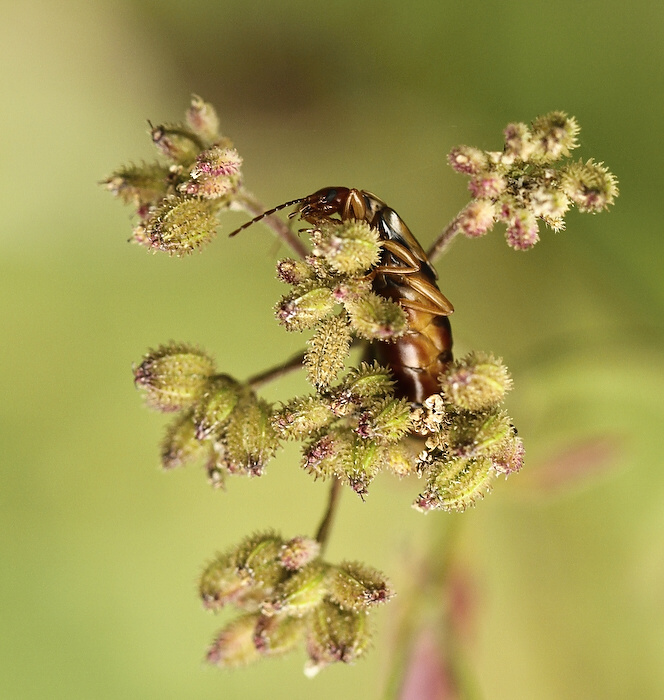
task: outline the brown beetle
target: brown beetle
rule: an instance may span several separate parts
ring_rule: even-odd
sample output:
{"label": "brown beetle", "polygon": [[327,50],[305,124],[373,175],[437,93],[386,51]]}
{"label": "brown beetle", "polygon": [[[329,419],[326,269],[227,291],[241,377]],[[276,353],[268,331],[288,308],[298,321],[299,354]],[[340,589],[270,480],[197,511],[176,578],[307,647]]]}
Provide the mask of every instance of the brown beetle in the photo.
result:
{"label": "brown beetle", "polygon": [[327,187],[303,198],[290,201],[268,211],[234,231],[233,235],[260,219],[286,207],[297,204],[297,208],[290,216],[298,216],[313,225],[336,216],[342,221],[350,219],[363,220],[378,231],[383,251],[380,264],[371,270],[373,290],[378,294],[399,303],[407,315],[409,329],[404,335],[390,342],[376,342],[371,344],[370,357],[391,370],[395,379],[395,394],[419,404],[441,389],[437,378],[452,360],[452,334],[448,317],[454,310],[452,305],[440,291],[436,283],[437,275],[420,244],[397,213],[376,196],[366,191],[342,187]]}

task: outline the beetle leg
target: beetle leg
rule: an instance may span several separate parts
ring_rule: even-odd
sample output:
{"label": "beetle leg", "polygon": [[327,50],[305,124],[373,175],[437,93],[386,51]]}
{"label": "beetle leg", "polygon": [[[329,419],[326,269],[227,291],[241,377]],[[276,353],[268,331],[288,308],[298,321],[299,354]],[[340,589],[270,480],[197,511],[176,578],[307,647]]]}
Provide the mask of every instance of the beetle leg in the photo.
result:
{"label": "beetle leg", "polygon": [[421,261],[405,246],[397,242],[389,240],[383,240],[380,245],[392,254],[397,258],[405,263],[405,265],[383,265],[373,268],[376,274],[412,274],[421,271]]}
{"label": "beetle leg", "polygon": [[[403,281],[414,290],[420,294],[427,300],[431,302],[434,312],[444,316],[449,315],[454,312],[454,307],[435,285],[420,276],[412,276]],[[408,299],[404,299],[399,302],[411,308],[415,308]]]}
{"label": "beetle leg", "polygon": [[343,211],[341,215],[341,220],[344,221],[352,218],[359,221],[362,220],[366,220],[367,212],[367,208],[363,198],[357,189],[351,189],[345,202]]}

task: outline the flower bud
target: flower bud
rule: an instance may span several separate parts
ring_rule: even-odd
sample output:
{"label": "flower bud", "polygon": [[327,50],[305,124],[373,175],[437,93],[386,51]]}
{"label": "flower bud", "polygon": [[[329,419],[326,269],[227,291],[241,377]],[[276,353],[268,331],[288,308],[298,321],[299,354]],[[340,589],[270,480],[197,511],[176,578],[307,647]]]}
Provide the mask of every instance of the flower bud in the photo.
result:
{"label": "flower bud", "polygon": [[191,104],[186,113],[186,122],[190,129],[205,142],[211,143],[219,139],[219,121],[218,116],[214,108],[211,104],[206,102],[200,97],[196,95],[192,95]]}
{"label": "flower bud", "polygon": [[506,232],[506,238],[508,245],[516,250],[527,250],[533,247],[539,240],[538,225],[534,214],[530,211],[526,209],[518,209],[513,214],[508,224]]}
{"label": "flower bud", "polygon": [[252,578],[245,573],[241,574],[238,569],[233,550],[223,554],[219,554],[210,562],[206,566],[200,578],[199,585],[199,591],[205,609],[218,610],[230,603],[242,605],[242,600],[252,586]]}
{"label": "flower bud", "polygon": [[193,419],[193,415],[191,411],[179,417],[168,427],[161,448],[161,462],[164,469],[169,470],[208,457],[211,449],[210,443],[200,441],[196,436],[196,429]]}
{"label": "flower bud", "polygon": [[240,389],[240,384],[227,375],[216,375],[209,380],[205,392],[197,403],[194,414],[194,421],[196,425],[196,438],[203,439],[219,434],[221,428],[227,421],[231,413],[239,401]]}
{"label": "flower bud", "polygon": [[374,606],[387,602],[394,595],[390,585],[385,576],[380,572],[359,562],[345,562],[335,568],[334,574],[330,578],[329,590],[330,599],[336,603],[345,610],[351,610],[356,612],[365,611]]}
{"label": "flower bud", "polygon": [[481,236],[485,234],[492,228],[497,217],[497,209],[494,203],[485,199],[478,199],[472,201],[462,210],[457,219],[457,225],[460,231],[468,237],[472,238]]}
{"label": "flower bud", "polygon": [[320,561],[316,561],[307,565],[293,574],[280,585],[275,591],[275,595],[260,607],[264,615],[285,614],[296,617],[304,617],[321,603],[327,592],[327,579],[329,566]]}
{"label": "flower bud", "polygon": [[403,309],[397,303],[371,292],[359,296],[348,298],[343,302],[351,322],[351,327],[359,336],[368,340],[389,340],[402,335],[407,330],[408,326],[406,315]]}
{"label": "flower bud", "polygon": [[122,167],[101,183],[115,196],[122,200],[126,204],[134,205],[139,212],[145,212],[151,206],[156,206],[166,196],[169,171],[167,167],[157,163],[137,165],[133,165]]}
{"label": "flower bud", "polygon": [[396,443],[410,431],[412,424],[410,402],[405,399],[386,398],[378,402],[360,414],[356,431],[362,438],[375,440],[382,443]]}
{"label": "flower bud", "polygon": [[505,394],[512,386],[512,380],[507,369],[500,360],[495,360],[492,356],[481,353],[471,353],[465,358],[455,361],[439,379],[441,383],[442,392],[448,402],[459,408],[471,411],[477,411],[492,407],[502,402]]}
{"label": "flower bud", "polygon": [[525,451],[522,440],[514,435],[510,435],[496,449],[492,455],[493,465],[498,473],[508,475],[518,471],[522,468],[525,454]]}
{"label": "flower bud", "polygon": [[287,439],[302,439],[323,428],[333,420],[334,416],[326,402],[320,396],[307,396],[295,398],[283,405],[273,416],[272,425],[280,436]]}
{"label": "flower bud", "polygon": [[486,154],[479,149],[472,147],[462,145],[455,148],[448,154],[448,161],[452,168],[456,171],[463,174],[475,175],[484,170],[488,165],[488,160]]}
{"label": "flower bud", "polygon": [[532,139],[534,146],[533,159],[542,162],[551,162],[570,155],[571,150],[578,147],[577,138],[580,128],[574,117],[569,117],[563,112],[555,111],[539,117],[534,120],[531,127]]}
{"label": "flower bud", "polygon": [[571,199],[581,212],[589,212],[596,213],[613,204],[615,198],[618,194],[617,178],[605,168],[602,163],[595,163],[592,158],[585,163],[581,161],[568,165],[562,172],[562,187],[567,196]]}
{"label": "flower bud", "polygon": [[209,242],[216,232],[218,221],[211,211],[209,203],[201,199],[171,195],[165,198],[143,223],[135,227],[133,233],[133,241],[150,249],[163,251],[175,256],[180,257],[191,253]]}
{"label": "flower bud", "polygon": [[505,178],[500,174],[496,172],[485,171],[478,174],[469,182],[468,188],[475,199],[496,199],[505,189],[507,184]]}
{"label": "flower bud", "polygon": [[352,339],[346,316],[342,315],[324,319],[319,322],[318,327],[312,336],[307,342],[308,348],[304,360],[308,381],[319,391],[330,385],[336,378],[343,367],[348,356]]}
{"label": "flower bud", "polygon": [[473,505],[478,497],[482,497],[490,489],[490,485],[496,474],[490,459],[486,457],[460,458],[444,462],[435,462],[429,472],[429,481],[427,489],[414,503],[412,507],[424,512],[434,509],[438,509],[450,512],[460,512]]}
{"label": "flower bud", "polygon": [[219,199],[235,189],[240,171],[242,159],[234,148],[225,148],[215,145],[199,154],[195,164],[190,173],[190,180],[183,185],[182,191],[191,196],[198,196],[208,199]]}
{"label": "flower bud", "polygon": [[152,127],[150,132],[153,142],[161,153],[170,159],[180,164],[186,164],[192,162],[203,146],[199,138],[191,131],[180,125],[161,125],[156,127]]}
{"label": "flower bud", "polygon": [[254,632],[253,642],[256,648],[261,655],[270,657],[284,654],[292,650],[305,637],[307,621],[299,618],[286,615],[277,615],[271,616],[261,615],[258,620]]}
{"label": "flower bud", "polygon": [[386,468],[399,477],[404,477],[416,473],[416,465],[414,456],[406,446],[402,444],[388,445],[383,448],[384,452],[384,460]]}
{"label": "flower bud", "polygon": [[295,260],[291,258],[285,258],[277,262],[277,278],[283,282],[292,285],[299,285],[314,278],[315,276],[311,266],[304,261],[300,260]]}
{"label": "flower bud", "polygon": [[507,158],[508,162],[516,160],[521,161],[528,161],[535,147],[532,141],[532,136],[530,130],[526,124],[522,123],[511,123],[505,128],[504,133],[505,141],[504,154]]}
{"label": "flower bud", "polygon": [[170,343],[148,353],[139,367],[134,370],[135,385],[144,390],[147,404],[151,407],[164,412],[178,411],[191,406],[202,396],[208,385],[209,379],[214,372],[214,361],[204,352],[187,344]]}
{"label": "flower bud", "polygon": [[245,473],[251,476],[262,476],[265,465],[274,454],[278,446],[278,439],[271,422],[272,410],[269,404],[252,393],[242,398],[231,415],[226,436],[229,457],[234,473]]}
{"label": "flower bud", "polygon": [[377,230],[370,227],[367,222],[351,219],[338,225],[331,226],[319,231],[320,235],[314,238],[314,253],[324,257],[334,271],[343,274],[349,274],[360,273],[377,264],[380,257],[381,249]]}
{"label": "flower bud", "polygon": [[282,298],[275,308],[275,314],[279,322],[289,331],[299,331],[312,327],[321,319],[328,315],[332,310],[336,302],[330,289],[326,287],[311,287],[305,285],[297,288],[290,294]]}
{"label": "flower bud", "polygon": [[283,545],[280,554],[280,561],[283,567],[290,571],[295,571],[301,568],[318,557],[320,553],[320,543],[311,538],[300,536],[296,536]]}
{"label": "flower bud", "polygon": [[343,610],[334,603],[325,601],[313,613],[311,625],[307,640],[307,652],[310,659],[305,668],[305,674],[310,677],[314,676],[324,667],[334,662],[353,663],[365,653],[370,645],[371,637],[366,613]]}
{"label": "flower bud", "polygon": [[260,657],[260,653],[254,642],[255,628],[260,617],[258,613],[243,615],[230,622],[227,626],[222,629],[208,650],[206,657],[207,661],[222,668],[236,668],[257,661]]}

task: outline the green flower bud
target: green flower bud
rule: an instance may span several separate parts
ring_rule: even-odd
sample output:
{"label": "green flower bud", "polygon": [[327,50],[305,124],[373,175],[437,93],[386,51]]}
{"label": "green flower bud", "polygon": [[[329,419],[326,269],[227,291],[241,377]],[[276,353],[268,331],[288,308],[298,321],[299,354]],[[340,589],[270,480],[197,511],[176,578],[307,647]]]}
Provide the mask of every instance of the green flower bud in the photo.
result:
{"label": "green flower bud", "polygon": [[362,295],[345,299],[343,303],[350,318],[352,328],[359,336],[368,340],[389,340],[402,335],[408,328],[407,318],[403,309],[397,303],[371,292]]}
{"label": "green flower bud", "polygon": [[186,122],[190,129],[203,141],[209,143],[216,142],[219,138],[219,118],[214,108],[211,104],[206,102],[200,97],[196,95],[192,95],[191,104],[186,113]]}
{"label": "green flower bud", "polygon": [[313,327],[318,321],[328,315],[332,310],[336,302],[330,289],[326,287],[311,287],[307,284],[297,287],[292,293],[282,298],[275,308],[275,314],[279,322],[289,331],[302,330]]}
{"label": "green flower bud", "polygon": [[415,457],[405,445],[400,444],[394,445],[387,445],[383,447],[385,467],[397,476],[404,477],[416,473],[416,466]]}
{"label": "green flower bud", "polygon": [[381,366],[375,361],[370,365],[364,362],[358,367],[351,369],[343,380],[339,394],[343,393],[344,397],[339,396],[339,400],[361,404],[367,404],[372,399],[392,395],[394,383],[389,370]]}
{"label": "green flower bud", "polygon": [[273,416],[272,425],[280,436],[287,439],[302,439],[328,425],[335,418],[325,400],[318,396],[305,396],[295,398],[283,405]]}
{"label": "green flower bud", "polygon": [[194,414],[194,421],[196,425],[196,435],[198,439],[203,439],[220,434],[220,430],[226,423],[239,400],[240,392],[240,384],[227,375],[218,375],[211,378],[206,386],[206,390],[197,403]]}
{"label": "green flower bud", "polygon": [[423,512],[434,509],[439,509],[450,512],[460,512],[473,505],[478,497],[482,497],[490,489],[490,485],[496,474],[491,461],[487,456],[476,458],[460,458],[445,462],[435,462],[430,470],[428,488],[413,504],[414,508]]}
{"label": "green flower bud", "polygon": [[222,629],[208,650],[206,657],[207,661],[222,668],[236,668],[257,661],[261,655],[254,642],[255,630],[261,615],[255,613],[243,615],[229,623],[226,627]]}
{"label": "green flower bud", "polygon": [[155,206],[167,195],[169,168],[156,162],[151,164],[133,165],[122,167],[101,183],[115,196],[122,200],[126,204],[134,205],[141,216],[144,216],[150,206]]}
{"label": "green flower bud", "polygon": [[209,242],[216,233],[218,222],[211,210],[209,203],[202,199],[170,195],[151,213],[145,222],[135,227],[131,240],[152,250],[158,250],[180,257],[191,253]]}
{"label": "green flower bud", "polygon": [[410,432],[413,423],[411,415],[410,401],[403,399],[387,398],[379,401],[360,414],[356,431],[362,438],[375,440],[382,443],[395,443]]}
{"label": "green flower bud", "polygon": [[313,613],[310,629],[307,639],[307,652],[310,659],[305,668],[305,674],[310,677],[314,676],[324,667],[334,662],[353,663],[365,653],[369,647],[371,639],[366,613],[343,610],[334,603],[325,601]]}
{"label": "green flower bud", "polygon": [[339,465],[336,473],[343,480],[362,498],[368,493],[368,488],[371,483],[384,464],[384,452],[376,442],[355,436],[340,446],[339,455]]}
{"label": "green flower bud", "polygon": [[283,545],[280,556],[280,560],[283,567],[290,571],[295,571],[301,568],[318,557],[320,553],[320,543],[311,538],[300,536],[296,536]]}
{"label": "green flower bud", "polygon": [[196,436],[196,430],[191,411],[179,416],[167,429],[161,448],[161,462],[164,469],[168,470],[208,457],[211,449],[210,443],[200,441]]}
{"label": "green flower bud", "polygon": [[591,159],[584,163],[580,161],[569,165],[562,170],[562,188],[567,195],[576,205],[581,212],[587,212],[596,213],[613,204],[618,192],[617,179],[601,164]]}
{"label": "green flower bud", "polygon": [[156,127],[152,127],[150,133],[154,144],[162,154],[179,164],[187,164],[193,161],[200,150],[204,147],[199,137],[192,131],[178,124],[173,125],[161,125]]}
{"label": "green flower bud", "polygon": [[284,258],[277,263],[277,278],[283,282],[292,285],[299,285],[315,278],[314,272],[310,265],[306,262],[301,260],[295,260],[291,258]]}
{"label": "green flower bud", "polygon": [[351,275],[365,271],[377,264],[381,253],[381,249],[378,232],[375,228],[371,228],[367,222],[350,219],[337,225],[327,227],[317,231],[318,235],[312,238],[314,245],[314,253],[323,256],[333,269],[338,273]]}
{"label": "green flower bud", "polygon": [[328,583],[327,579],[329,566],[320,561],[316,561],[307,565],[293,574],[276,589],[275,594],[271,599],[263,603],[261,610],[265,615],[284,614],[296,617],[302,617],[306,615],[319,605],[328,592]]}
{"label": "green flower bud", "polygon": [[236,547],[231,552],[232,560],[239,574],[250,579],[254,596],[264,599],[273,594],[275,587],[286,577],[287,573],[281,563],[280,556],[284,540],[273,532],[257,533],[246,538]]}
{"label": "green flower bud", "polygon": [[210,562],[206,566],[199,580],[199,591],[205,609],[217,610],[230,603],[236,604],[242,607],[242,600],[252,588],[252,578],[245,571],[241,572],[237,567],[235,552],[232,550],[223,554],[219,554]]}
{"label": "green flower bud", "polygon": [[286,615],[280,615],[270,616],[262,615],[257,622],[254,633],[253,641],[258,652],[264,656],[277,656],[287,653],[297,646],[304,638],[307,627],[307,620]]}
{"label": "green flower bud", "polygon": [[178,411],[191,406],[201,397],[207,388],[209,379],[214,372],[214,362],[206,353],[192,346],[180,343],[170,343],[148,353],[138,367],[134,369],[134,379],[136,386],[145,391],[146,402],[151,407],[164,412]]}
{"label": "green flower bud", "polygon": [[391,587],[385,576],[380,572],[359,562],[345,562],[335,568],[334,574],[330,577],[329,592],[330,599],[345,610],[360,611],[365,611],[374,606],[387,602],[393,595]]}
{"label": "green flower bud", "polygon": [[492,407],[502,402],[505,394],[512,386],[512,380],[506,367],[492,356],[477,352],[471,353],[463,359],[455,361],[439,379],[441,383],[442,392],[448,402],[459,408],[471,411],[478,411]]}
{"label": "green flower bud", "polygon": [[348,356],[352,339],[347,319],[344,315],[324,319],[320,321],[316,330],[307,343],[308,347],[304,360],[308,381],[318,390],[324,389],[335,380],[339,373],[343,369],[345,361]]}
{"label": "green flower bud", "polygon": [[275,453],[279,443],[276,433],[271,423],[272,411],[271,406],[263,400],[258,398],[252,393],[248,393],[239,402],[231,414],[226,435],[226,441],[232,473],[248,474],[252,476],[262,476],[265,465]]}
{"label": "green flower bud", "polygon": [[580,128],[575,118],[567,116],[564,112],[555,111],[534,119],[531,127],[532,139],[534,146],[532,159],[541,162],[551,162],[570,155],[570,151],[578,147],[577,138]]}
{"label": "green flower bud", "polygon": [[504,411],[495,410],[477,413],[458,413],[451,420],[446,438],[452,455],[470,457],[488,455],[497,448],[507,439],[513,435],[514,431],[509,415]]}
{"label": "green flower bud", "polygon": [[532,135],[528,126],[523,123],[511,123],[504,130],[505,141],[504,154],[505,159],[509,164],[515,160],[520,161],[528,161],[535,149],[535,145],[532,139]]}

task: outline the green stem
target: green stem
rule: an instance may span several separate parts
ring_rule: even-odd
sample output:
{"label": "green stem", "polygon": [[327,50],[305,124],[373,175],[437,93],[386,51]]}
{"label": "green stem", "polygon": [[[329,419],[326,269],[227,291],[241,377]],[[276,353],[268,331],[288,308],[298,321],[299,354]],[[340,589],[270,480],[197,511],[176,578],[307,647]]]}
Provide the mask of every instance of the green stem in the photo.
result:
{"label": "green stem", "polygon": [[458,216],[452,220],[431,246],[427,254],[428,259],[432,263],[444,254],[456,236],[459,232],[458,223]]}
{"label": "green stem", "polygon": [[316,539],[319,543],[321,548],[321,556],[324,551],[328,541],[337,506],[338,506],[341,487],[341,482],[338,478],[333,477],[328,499],[328,504],[327,508],[316,535]]}
{"label": "green stem", "polygon": [[252,390],[256,390],[264,385],[296,370],[302,369],[305,353],[299,353],[283,364],[264,371],[248,379],[247,383]]}

